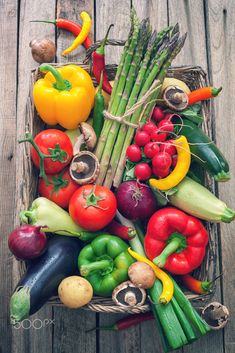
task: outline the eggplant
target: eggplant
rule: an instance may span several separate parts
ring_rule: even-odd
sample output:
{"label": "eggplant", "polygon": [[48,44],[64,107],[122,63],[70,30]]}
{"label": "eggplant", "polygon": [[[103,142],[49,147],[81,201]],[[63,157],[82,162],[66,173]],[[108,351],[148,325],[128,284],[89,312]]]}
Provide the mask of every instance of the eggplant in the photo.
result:
{"label": "eggplant", "polygon": [[78,273],[77,259],[81,248],[81,242],[75,238],[60,236],[55,236],[48,240],[48,246],[46,252],[38,258],[30,262],[24,275],[20,280],[10,300],[10,313],[11,323],[14,324],[24,319],[38,311],[48,300],[52,296],[57,293],[57,290],[60,283],[64,278]]}

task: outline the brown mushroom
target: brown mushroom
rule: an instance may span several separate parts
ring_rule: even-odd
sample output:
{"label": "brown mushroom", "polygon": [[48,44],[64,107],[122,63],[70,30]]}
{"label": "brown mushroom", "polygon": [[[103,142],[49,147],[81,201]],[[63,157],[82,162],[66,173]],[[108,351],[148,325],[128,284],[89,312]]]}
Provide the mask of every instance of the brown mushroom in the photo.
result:
{"label": "brown mushroom", "polygon": [[143,305],[146,299],[146,291],[142,288],[136,287],[132,282],[128,281],[122,283],[114,289],[112,295],[112,299],[117,305],[122,306],[139,306]]}
{"label": "brown mushroom", "polygon": [[213,330],[218,330],[224,327],[226,324],[228,320],[229,314],[227,307],[218,302],[212,302],[203,308],[202,313],[202,317]]}
{"label": "brown mushroom", "polygon": [[88,184],[90,183],[94,183],[98,176],[99,170],[100,169],[99,162],[96,156],[92,153],[88,151],[82,151],[80,152],[74,156],[70,165],[70,174],[73,180],[80,185]]}
{"label": "brown mushroom", "polygon": [[154,284],[156,278],[155,274],[153,270],[148,264],[143,262],[137,261],[138,262],[134,262],[129,268],[128,271],[128,275],[131,281],[135,286],[146,289],[151,288]]}
{"label": "brown mushroom", "polygon": [[75,155],[79,153],[81,148],[81,146],[85,144],[88,150],[92,151],[94,148],[96,144],[97,140],[96,134],[94,130],[91,125],[85,122],[82,122],[79,126],[80,132],[81,130],[81,134],[77,139],[77,140],[74,145],[73,150],[73,155]]}
{"label": "brown mushroom", "polygon": [[188,105],[188,96],[180,87],[176,86],[169,86],[164,90],[163,94],[164,104],[173,110],[180,111],[184,110]]}

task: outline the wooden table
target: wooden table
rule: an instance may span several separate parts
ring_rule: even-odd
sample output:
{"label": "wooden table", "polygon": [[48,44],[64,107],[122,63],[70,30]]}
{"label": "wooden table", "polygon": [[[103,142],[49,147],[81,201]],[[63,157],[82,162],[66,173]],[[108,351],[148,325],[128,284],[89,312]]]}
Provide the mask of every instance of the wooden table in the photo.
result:
{"label": "wooden table", "polygon": [[[0,85],[1,89],[0,112],[0,144],[1,148],[0,165],[0,177],[1,199],[0,205],[1,237],[0,297],[1,309],[0,334],[0,353],[52,353],[65,352],[98,353],[127,352],[158,353],[162,352],[154,322],[149,322],[120,333],[105,332],[85,334],[86,330],[98,324],[106,325],[115,321],[116,316],[103,314],[99,315],[83,310],[74,311],[64,308],[47,306],[31,319],[52,320],[55,321],[41,328],[19,329],[9,326],[8,309],[9,298],[18,276],[16,265],[7,248],[7,235],[12,228],[16,219],[14,211],[17,200],[15,194],[15,174],[18,167],[18,148],[17,143],[19,127],[25,112],[26,102],[29,86],[29,72],[36,64],[32,59],[29,47],[30,40],[47,36],[57,43],[57,62],[67,61],[61,55],[62,50],[70,44],[72,39],[71,34],[56,29],[53,25],[30,23],[32,19],[53,19],[57,17],[68,18],[80,22],[79,13],[83,10],[88,11],[93,19],[92,35],[96,39],[102,39],[111,21],[115,24],[112,34],[112,38],[125,39],[129,29],[129,13],[131,5],[135,7],[140,17],[149,16],[153,27],[157,29],[179,22],[181,31],[188,31],[188,38],[184,48],[175,61],[175,65],[189,64],[200,65],[207,71],[210,82],[216,86],[223,85],[223,91],[218,99],[214,99],[213,112],[213,137],[228,159],[234,178],[235,118],[234,120],[235,104],[234,90],[235,86],[235,28],[234,23],[235,5],[233,0],[113,0],[39,0],[0,0],[0,58],[1,76]],[[235,223],[231,225],[223,224],[219,229],[221,237],[221,250],[219,260],[219,271],[224,273],[221,282],[217,282],[216,300],[222,300],[230,309],[231,319],[225,330],[210,334],[188,347],[183,348],[183,352],[208,353],[235,353],[235,303],[234,299],[235,277],[234,255],[235,237]],[[220,184],[218,188],[219,196],[232,207],[235,207],[235,193],[233,180],[225,184]],[[122,49],[113,47],[107,49],[108,63],[117,62]],[[80,50],[80,56],[70,56],[68,60],[83,60],[85,51]],[[42,326],[36,320],[36,327]]]}

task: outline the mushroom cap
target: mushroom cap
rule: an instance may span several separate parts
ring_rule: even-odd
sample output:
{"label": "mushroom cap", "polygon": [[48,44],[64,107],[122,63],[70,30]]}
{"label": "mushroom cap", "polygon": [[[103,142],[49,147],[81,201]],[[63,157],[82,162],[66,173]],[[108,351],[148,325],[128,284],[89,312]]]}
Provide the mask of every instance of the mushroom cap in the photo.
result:
{"label": "mushroom cap", "polygon": [[164,104],[168,106],[169,108],[177,111],[181,111],[185,109],[188,105],[188,96],[180,87],[176,86],[169,86],[164,90],[163,94]]}
{"label": "mushroom cap", "polygon": [[142,288],[136,287],[132,282],[128,281],[122,283],[114,289],[112,295],[112,299],[117,305],[126,307],[129,306],[139,306],[143,305],[146,299],[146,291]]}
{"label": "mushroom cap", "polygon": [[73,157],[72,161],[70,165],[70,169],[69,169],[71,177],[74,181],[80,185],[94,183],[98,176],[100,168],[99,162],[96,156],[92,153],[88,151],[81,151]]}
{"label": "mushroom cap", "polygon": [[207,305],[206,305],[202,311],[202,317],[213,330],[218,330],[224,327],[226,324],[228,320],[229,316],[229,312],[226,306],[225,306],[218,302],[212,302]]}

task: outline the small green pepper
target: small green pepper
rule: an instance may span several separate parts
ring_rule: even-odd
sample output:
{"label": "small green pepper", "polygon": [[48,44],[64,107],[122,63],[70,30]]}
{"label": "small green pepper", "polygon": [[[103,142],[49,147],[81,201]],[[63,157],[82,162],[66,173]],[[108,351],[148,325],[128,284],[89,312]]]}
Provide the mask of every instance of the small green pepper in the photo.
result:
{"label": "small green pepper", "polygon": [[85,277],[91,284],[96,295],[104,296],[106,297],[111,295],[114,288],[119,284],[128,279],[128,268],[135,260],[128,254],[128,245],[121,239],[115,236],[109,235],[100,235],[82,249],[78,257],[78,265],[81,275]]}
{"label": "small green pepper", "polygon": [[93,115],[93,128],[96,134],[97,138],[98,139],[102,130],[102,129],[104,122],[104,115],[103,113],[105,109],[105,104],[104,97],[102,94],[103,75],[103,71],[102,71],[100,79],[100,81],[97,92],[95,96],[94,106]]}

